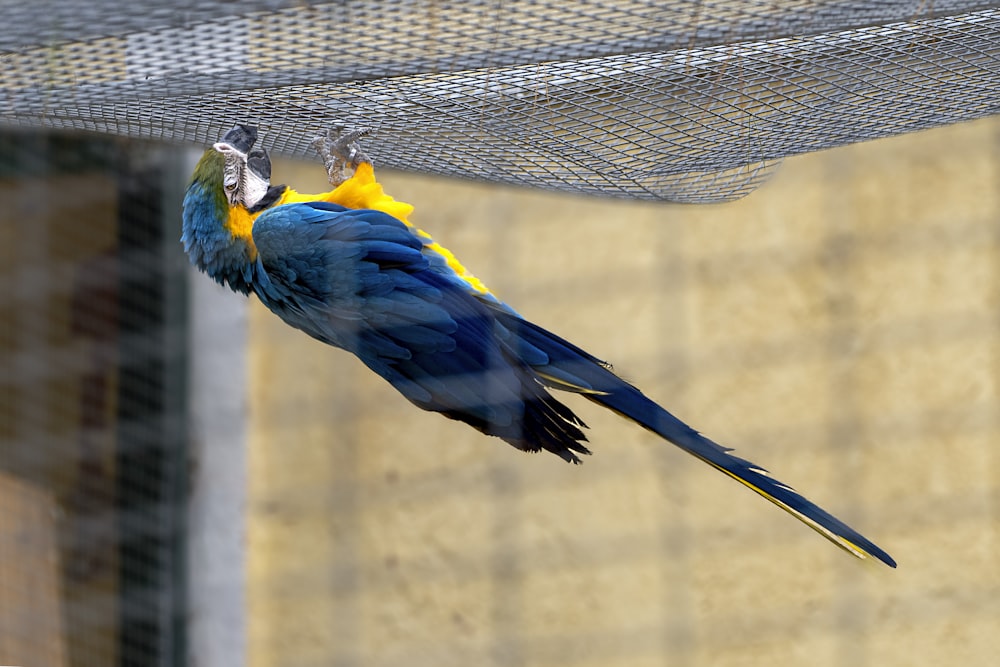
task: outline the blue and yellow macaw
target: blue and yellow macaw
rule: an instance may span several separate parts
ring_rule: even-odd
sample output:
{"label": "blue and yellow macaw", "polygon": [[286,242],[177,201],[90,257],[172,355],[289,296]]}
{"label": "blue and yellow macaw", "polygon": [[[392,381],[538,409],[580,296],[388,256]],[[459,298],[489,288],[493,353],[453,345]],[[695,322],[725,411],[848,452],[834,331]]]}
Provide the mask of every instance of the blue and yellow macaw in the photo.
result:
{"label": "blue and yellow macaw", "polygon": [[317,142],[335,189],[319,195],[303,195],[288,187],[271,184],[268,154],[254,148],[256,129],[241,124],[206,151],[195,170],[183,203],[183,244],[192,262],[215,280],[245,295],[253,293],[285,322],[319,340],[351,352],[417,406],[466,423],[523,451],[547,450],[570,462],[580,463],[579,454],[588,454],[583,422],[549,390],[574,392],[643,426],[760,494],[859,559],[872,557],[895,568],[895,561],[881,548],[768,473],[698,433],[613,373],[609,365],[569,342],[521,317],[497,298],[448,251],[408,221],[413,208],[385,194],[356,140],[365,133],[328,134]]}

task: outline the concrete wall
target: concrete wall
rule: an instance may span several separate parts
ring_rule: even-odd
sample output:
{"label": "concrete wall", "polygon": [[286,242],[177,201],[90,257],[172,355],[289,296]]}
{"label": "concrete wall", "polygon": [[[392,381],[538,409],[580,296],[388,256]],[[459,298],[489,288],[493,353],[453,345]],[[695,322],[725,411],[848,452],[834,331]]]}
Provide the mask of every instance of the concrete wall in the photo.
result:
{"label": "concrete wall", "polygon": [[[597,200],[382,172],[388,192],[418,207],[414,220],[447,245],[519,312],[592,351],[692,425],[762,465],[865,533],[899,560],[899,570],[858,563],[747,490],[641,429],[584,401],[568,400],[590,426],[594,455],[578,468],[547,455],[526,455],[457,423],[417,410],[347,354],[318,344],[252,304],[249,337],[248,656],[250,665],[504,666],[734,665],[989,665],[1000,651],[1000,453],[996,444],[1000,429],[1000,119],[994,119],[790,159],[762,190],[735,204],[689,207]],[[274,176],[303,190],[323,188],[321,167],[281,163]]]}

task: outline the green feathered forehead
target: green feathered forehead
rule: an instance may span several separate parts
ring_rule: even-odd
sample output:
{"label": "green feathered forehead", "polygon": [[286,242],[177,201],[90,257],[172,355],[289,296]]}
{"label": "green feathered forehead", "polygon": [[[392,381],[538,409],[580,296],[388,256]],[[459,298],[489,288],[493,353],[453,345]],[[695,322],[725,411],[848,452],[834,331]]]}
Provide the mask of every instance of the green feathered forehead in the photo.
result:
{"label": "green feathered forehead", "polygon": [[[231,146],[243,154],[249,153],[257,139],[257,131],[255,127],[244,125],[238,125],[224,134],[220,139],[221,143]],[[220,175],[224,172],[225,158],[219,151],[212,147],[205,152],[195,169],[193,178],[203,180],[210,179]]]}
{"label": "green feathered forehead", "polygon": [[196,166],[192,176],[191,186],[198,186],[211,200],[216,210],[216,215],[224,216],[228,208],[228,203],[223,184],[224,179],[225,157],[213,148],[209,148],[203,155]]}
{"label": "green feathered forehead", "polygon": [[221,188],[224,171],[225,161],[225,157],[213,148],[209,148],[203,155],[196,166],[192,177],[192,181],[199,181],[207,184],[216,181]]}

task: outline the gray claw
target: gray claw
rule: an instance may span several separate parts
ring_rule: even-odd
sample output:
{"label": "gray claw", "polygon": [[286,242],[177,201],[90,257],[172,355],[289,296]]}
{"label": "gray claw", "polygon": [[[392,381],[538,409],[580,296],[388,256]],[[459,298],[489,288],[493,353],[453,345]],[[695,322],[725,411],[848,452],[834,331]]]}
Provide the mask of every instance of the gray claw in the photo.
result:
{"label": "gray claw", "polygon": [[353,176],[356,169],[360,164],[371,164],[371,159],[361,150],[358,140],[366,136],[370,136],[374,133],[371,128],[360,128],[348,130],[343,126],[335,126],[323,134],[316,136],[311,143],[322,159],[327,172],[330,183],[335,186],[339,185]]}

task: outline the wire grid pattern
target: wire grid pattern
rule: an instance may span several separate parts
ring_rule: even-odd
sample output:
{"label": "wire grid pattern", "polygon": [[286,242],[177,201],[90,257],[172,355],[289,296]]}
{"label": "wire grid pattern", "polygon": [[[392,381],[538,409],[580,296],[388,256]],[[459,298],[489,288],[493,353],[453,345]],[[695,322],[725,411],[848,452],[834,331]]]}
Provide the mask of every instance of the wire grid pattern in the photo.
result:
{"label": "wire grid pattern", "polygon": [[[531,193],[456,191],[454,184],[386,182],[389,192],[416,204],[420,222],[444,240],[469,227],[463,259],[518,311],[606,359],[669,408],[857,526],[900,560],[900,570],[870,572],[752,494],[615,416],[567,399],[589,424],[594,456],[575,468],[546,455],[525,456],[459,425],[414,410],[353,359],[303,338],[256,304],[251,327],[253,493],[248,548],[252,608],[251,651],[258,664],[497,665],[844,665],[980,664],[993,640],[1000,582],[992,546],[1000,533],[997,400],[998,202],[995,188],[997,124],[906,152],[905,144],[814,156],[767,191],[727,207],[647,210],[611,202],[556,201]],[[607,219],[626,221],[607,244]]]}
{"label": "wire grid pattern", "polygon": [[46,133],[0,133],[0,187],[5,204],[0,214],[2,240],[0,365],[3,373],[0,401],[0,482],[4,515],[0,538],[0,599],[6,611],[0,618],[0,664],[149,666],[173,664],[180,643],[173,625],[183,616],[177,551],[184,528],[181,516],[184,416],[179,404],[186,322],[177,306],[178,274],[186,269],[173,226],[179,207],[179,192],[164,193],[162,154],[134,143],[129,151],[107,138],[65,138]]}
{"label": "wire grid pattern", "polygon": [[773,2],[594,0],[562,2],[294,2],[6,3],[0,37],[0,123],[38,125],[201,144],[242,120],[263,127],[267,147],[290,156],[309,154],[309,138],[330,125],[371,126],[378,131],[369,151],[379,165],[429,173],[621,197],[702,202],[739,198],[760,185],[784,156],[985,116],[1000,111],[1000,13],[997,2]]}

